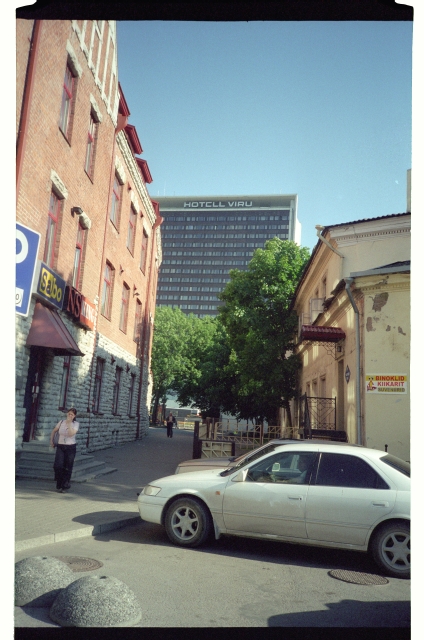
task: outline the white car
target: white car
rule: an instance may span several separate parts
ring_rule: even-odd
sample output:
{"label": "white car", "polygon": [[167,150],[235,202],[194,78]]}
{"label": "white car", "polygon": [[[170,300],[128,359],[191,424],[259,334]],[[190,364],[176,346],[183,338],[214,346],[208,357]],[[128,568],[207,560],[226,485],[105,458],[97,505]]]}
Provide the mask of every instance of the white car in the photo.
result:
{"label": "white car", "polygon": [[278,540],[288,542],[370,552],[378,566],[388,575],[400,578],[410,578],[410,464],[382,451],[346,444],[307,442],[283,444],[237,468],[217,469],[174,475],[159,479],[146,486],[139,495],[138,506],[141,519],[163,525],[171,542],[188,547],[195,547],[205,542],[213,531],[217,540],[222,534]]}

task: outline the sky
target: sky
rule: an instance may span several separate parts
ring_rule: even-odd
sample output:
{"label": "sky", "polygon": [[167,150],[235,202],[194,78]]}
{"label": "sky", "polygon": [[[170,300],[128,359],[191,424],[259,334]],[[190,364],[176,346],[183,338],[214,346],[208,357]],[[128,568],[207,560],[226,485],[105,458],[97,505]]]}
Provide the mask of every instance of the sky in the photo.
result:
{"label": "sky", "polygon": [[151,196],[289,194],[298,194],[298,217],[302,227],[301,244],[312,249],[317,240],[315,224],[328,225],[406,211],[406,177],[411,165],[412,53],[412,22],[341,22],[221,22],[117,21],[118,76],[131,113],[129,121],[136,129],[154,181],[147,187]]}

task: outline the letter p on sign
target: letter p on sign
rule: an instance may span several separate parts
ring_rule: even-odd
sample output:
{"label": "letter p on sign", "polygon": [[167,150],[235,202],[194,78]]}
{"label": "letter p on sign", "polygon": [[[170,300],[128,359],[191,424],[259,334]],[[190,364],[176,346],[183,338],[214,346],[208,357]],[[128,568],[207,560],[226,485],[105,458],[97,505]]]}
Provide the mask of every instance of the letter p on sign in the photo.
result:
{"label": "letter p on sign", "polygon": [[16,290],[15,297],[16,311],[19,315],[28,316],[29,307],[31,296],[34,276],[40,239],[40,234],[30,229],[19,223],[16,223]]}

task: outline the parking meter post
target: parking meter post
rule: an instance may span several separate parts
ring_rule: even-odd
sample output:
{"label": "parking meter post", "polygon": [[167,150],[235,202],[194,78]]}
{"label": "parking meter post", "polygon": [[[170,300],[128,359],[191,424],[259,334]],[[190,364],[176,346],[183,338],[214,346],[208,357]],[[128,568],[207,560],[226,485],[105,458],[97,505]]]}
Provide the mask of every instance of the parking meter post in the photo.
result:
{"label": "parking meter post", "polygon": [[193,446],[193,459],[196,459],[201,457],[198,452],[199,448],[199,433],[200,423],[199,421],[195,421],[194,425]]}

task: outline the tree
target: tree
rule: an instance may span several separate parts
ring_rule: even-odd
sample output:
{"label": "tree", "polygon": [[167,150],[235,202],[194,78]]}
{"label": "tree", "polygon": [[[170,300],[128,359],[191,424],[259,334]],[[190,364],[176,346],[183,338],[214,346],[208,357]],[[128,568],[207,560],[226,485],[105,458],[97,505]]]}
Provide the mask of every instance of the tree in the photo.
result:
{"label": "tree", "polygon": [[293,352],[293,339],[297,324],[296,314],[290,310],[290,304],[300,277],[309,256],[309,250],[289,241],[285,241],[276,237],[266,242],[265,248],[255,251],[246,271],[230,270],[230,280],[218,297],[224,304],[220,307],[218,319],[228,333],[231,349],[230,364],[234,379],[232,398],[236,400],[230,412],[240,418],[259,420],[265,419],[271,423],[276,421],[280,407],[285,407],[291,424],[289,401],[295,396],[297,372],[300,366],[298,358]]}
{"label": "tree", "polygon": [[159,402],[166,401],[166,394],[170,390],[184,368],[185,344],[187,321],[187,317],[179,308],[163,307],[158,307],[155,314],[154,333],[152,349],[151,366],[153,378],[153,402],[152,421],[156,421]]}
{"label": "tree", "polygon": [[231,369],[229,365],[231,349],[229,345],[228,336],[223,326],[214,319],[203,317],[201,331],[206,339],[202,340],[202,348],[197,350],[196,371],[192,371],[190,376],[183,377],[177,385],[178,391],[178,399],[182,404],[195,406],[200,409],[203,416],[219,419],[221,412],[225,407],[234,405],[234,399],[232,398],[233,380],[231,376]]}
{"label": "tree", "polygon": [[172,391],[177,393],[177,400],[181,406],[190,404],[197,407],[195,390],[201,385],[201,370],[205,356],[212,342],[215,330],[215,321],[212,317],[199,318],[193,314],[186,315],[179,308],[158,307],[156,311],[151,365],[153,377],[153,402],[152,421],[156,420],[158,404],[166,401],[167,392]]}

